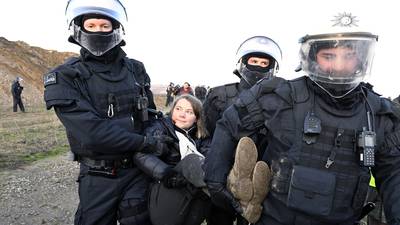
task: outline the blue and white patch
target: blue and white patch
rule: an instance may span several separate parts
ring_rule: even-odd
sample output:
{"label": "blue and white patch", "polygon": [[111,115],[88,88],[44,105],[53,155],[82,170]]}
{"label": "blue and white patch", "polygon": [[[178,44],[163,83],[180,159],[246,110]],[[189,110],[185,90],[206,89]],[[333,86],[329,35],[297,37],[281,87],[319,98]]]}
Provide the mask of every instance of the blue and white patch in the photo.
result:
{"label": "blue and white patch", "polygon": [[47,74],[43,76],[43,80],[44,84],[45,87],[52,84],[56,84],[57,82],[57,74],[54,72]]}

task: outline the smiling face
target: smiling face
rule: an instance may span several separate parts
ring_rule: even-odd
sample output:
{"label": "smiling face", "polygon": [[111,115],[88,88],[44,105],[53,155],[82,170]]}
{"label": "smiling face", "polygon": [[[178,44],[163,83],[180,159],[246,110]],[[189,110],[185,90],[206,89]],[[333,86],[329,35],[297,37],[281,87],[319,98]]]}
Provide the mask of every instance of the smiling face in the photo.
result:
{"label": "smiling face", "polygon": [[194,125],[194,124],[197,120],[195,113],[191,104],[188,100],[187,100],[183,98],[176,102],[176,103],[173,109],[171,119],[172,117],[172,120],[176,126],[182,129],[188,129]]}
{"label": "smiling face", "polygon": [[334,77],[335,76],[342,76],[354,74],[358,67],[359,62],[355,50],[345,47],[338,47],[336,48],[332,48],[322,49],[318,52],[316,56],[316,60],[321,70],[326,73],[330,74]]}

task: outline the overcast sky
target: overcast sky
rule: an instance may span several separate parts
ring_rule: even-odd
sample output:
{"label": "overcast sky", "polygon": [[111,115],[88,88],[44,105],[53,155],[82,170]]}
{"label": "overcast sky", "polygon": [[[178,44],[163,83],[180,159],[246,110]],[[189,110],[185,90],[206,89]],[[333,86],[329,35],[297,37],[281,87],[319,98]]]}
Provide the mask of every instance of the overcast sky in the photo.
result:
{"label": "overcast sky", "polygon": [[[378,35],[379,39],[372,74],[367,80],[375,85],[375,90],[385,96],[397,97],[400,93],[397,65],[399,61],[395,54],[400,52],[400,46],[398,42],[399,13],[394,1],[350,0],[323,1],[319,0],[305,0],[301,1],[289,0],[176,0],[122,0],[128,12],[128,25],[125,39],[128,45],[124,48],[128,55],[143,62],[154,84],[181,83],[188,80],[192,85],[203,84],[213,86],[238,81],[232,73],[235,65],[234,57],[239,44],[250,36],[261,35],[269,36],[281,46],[283,53],[283,61],[279,75],[288,79],[303,75],[292,71],[298,64],[298,39],[308,33],[319,32],[332,24],[325,24],[340,13],[351,13],[358,21],[359,27]],[[0,9],[1,36],[13,41],[20,40],[31,45],[53,50],[78,52],[79,48],[67,42],[68,34],[66,20],[64,16],[67,0],[11,0],[3,3]]]}

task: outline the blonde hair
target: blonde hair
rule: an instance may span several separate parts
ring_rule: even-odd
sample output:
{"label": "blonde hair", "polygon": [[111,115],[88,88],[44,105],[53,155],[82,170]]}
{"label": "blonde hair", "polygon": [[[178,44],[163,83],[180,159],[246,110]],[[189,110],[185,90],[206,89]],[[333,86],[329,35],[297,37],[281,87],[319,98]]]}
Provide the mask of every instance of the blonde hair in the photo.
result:
{"label": "blonde hair", "polygon": [[196,137],[199,138],[204,138],[208,136],[208,132],[205,127],[204,120],[204,116],[202,108],[202,102],[197,98],[193,96],[188,94],[184,94],[176,98],[173,103],[169,113],[171,117],[172,115],[175,107],[178,101],[182,99],[184,99],[188,101],[191,105],[197,121],[196,122],[197,128]]}

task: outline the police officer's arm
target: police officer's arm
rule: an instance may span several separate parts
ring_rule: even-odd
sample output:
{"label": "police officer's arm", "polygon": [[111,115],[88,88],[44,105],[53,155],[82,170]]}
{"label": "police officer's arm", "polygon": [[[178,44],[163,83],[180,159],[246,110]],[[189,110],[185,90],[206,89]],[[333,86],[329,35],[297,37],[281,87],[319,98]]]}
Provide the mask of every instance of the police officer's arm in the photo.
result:
{"label": "police officer's arm", "polygon": [[[141,169],[145,174],[157,180],[161,180],[168,172],[168,171],[172,169],[172,166],[167,164],[159,158],[165,153],[169,152],[167,144],[159,144],[157,147],[157,151],[151,154],[147,153],[135,153],[133,157],[134,162],[137,167]],[[145,133],[152,136],[158,136],[167,135],[168,131],[165,129],[161,120],[154,120],[150,126],[146,128]]]}
{"label": "police officer's arm", "polygon": [[385,140],[383,147],[380,147],[376,153],[376,157],[375,165],[377,165],[371,169],[375,178],[377,187],[381,196],[382,196],[386,217],[389,224],[400,224],[400,119],[399,115],[394,115],[391,121],[386,121]]}
{"label": "police officer's arm", "polygon": [[[255,85],[250,90],[243,90],[240,94],[235,104],[231,106],[224,112],[222,117],[218,122],[213,137],[210,151],[207,156],[206,161],[206,178],[215,182],[226,182],[226,178],[233,164],[235,147],[241,137],[252,135],[260,129],[264,128],[265,121],[271,119],[276,112],[286,102],[273,90],[286,88],[286,84],[282,78],[274,78],[270,80],[265,80]],[[222,171],[217,173],[214,171]]]}
{"label": "police officer's arm", "polygon": [[[240,138],[245,136],[249,136],[254,133],[263,128],[264,121],[269,119],[275,112],[279,108],[274,105],[280,104],[280,101],[276,101],[268,106],[259,103],[268,101],[277,97],[272,92],[275,87],[269,90],[268,85],[260,84],[254,86],[249,90],[244,90],[240,95],[236,103],[228,108],[223,114],[222,118],[217,122],[217,126],[212,140],[211,149],[206,158],[205,165],[205,180],[211,195],[211,200],[216,204],[228,210],[233,209],[239,213],[243,212],[238,202],[226,188],[226,180],[234,160],[235,148]],[[271,95],[266,94],[271,91]]]}
{"label": "police officer's arm", "polygon": [[140,169],[147,175],[157,180],[161,180],[172,167],[164,162],[159,158],[156,156],[152,154],[150,154],[138,152],[139,153],[135,153],[133,157],[134,163]]}
{"label": "police officer's arm", "polygon": [[54,107],[56,113],[60,120],[69,132],[84,145],[84,148],[94,152],[100,152],[104,154],[116,154],[136,151],[140,150],[144,141],[144,136],[128,131],[127,127],[133,129],[131,118],[124,118],[116,120],[112,120],[103,118],[99,115],[91,104],[78,91],[79,87],[72,78],[77,71],[61,66],[52,73],[54,76],[54,82],[47,84],[45,88],[45,98],[47,109]]}
{"label": "police officer's arm", "polygon": [[244,106],[239,101],[239,103],[231,106],[224,112],[222,117],[217,123],[215,131],[212,139],[210,151],[208,153],[206,159],[206,176],[207,180],[214,182],[226,183],[226,179],[230,170],[232,167],[234,159],[235,148],[238,142],[241,137],[248,136],[256,131],[257,127],[251,127],[243,126],[241,115],[238,111]]}
{"label": "police officer's arm", "polygon": [[229,212],[242,214],[243,210],[239,203],[227,189],[226,186],[226,180],[233,163],[235,151],[234,150],[238,141],[241,136],[245,136],[253,131],[251,131],[242,128],[239,115],[236,108],[234,106],[230,106],[224,113],[221,119],[217,123],[216,129],[211,144],[211,148],[206,157],[205,164],[205,182],[207,183],[208,189],[211,195],[211,199],[213,203],[223,208]]}

